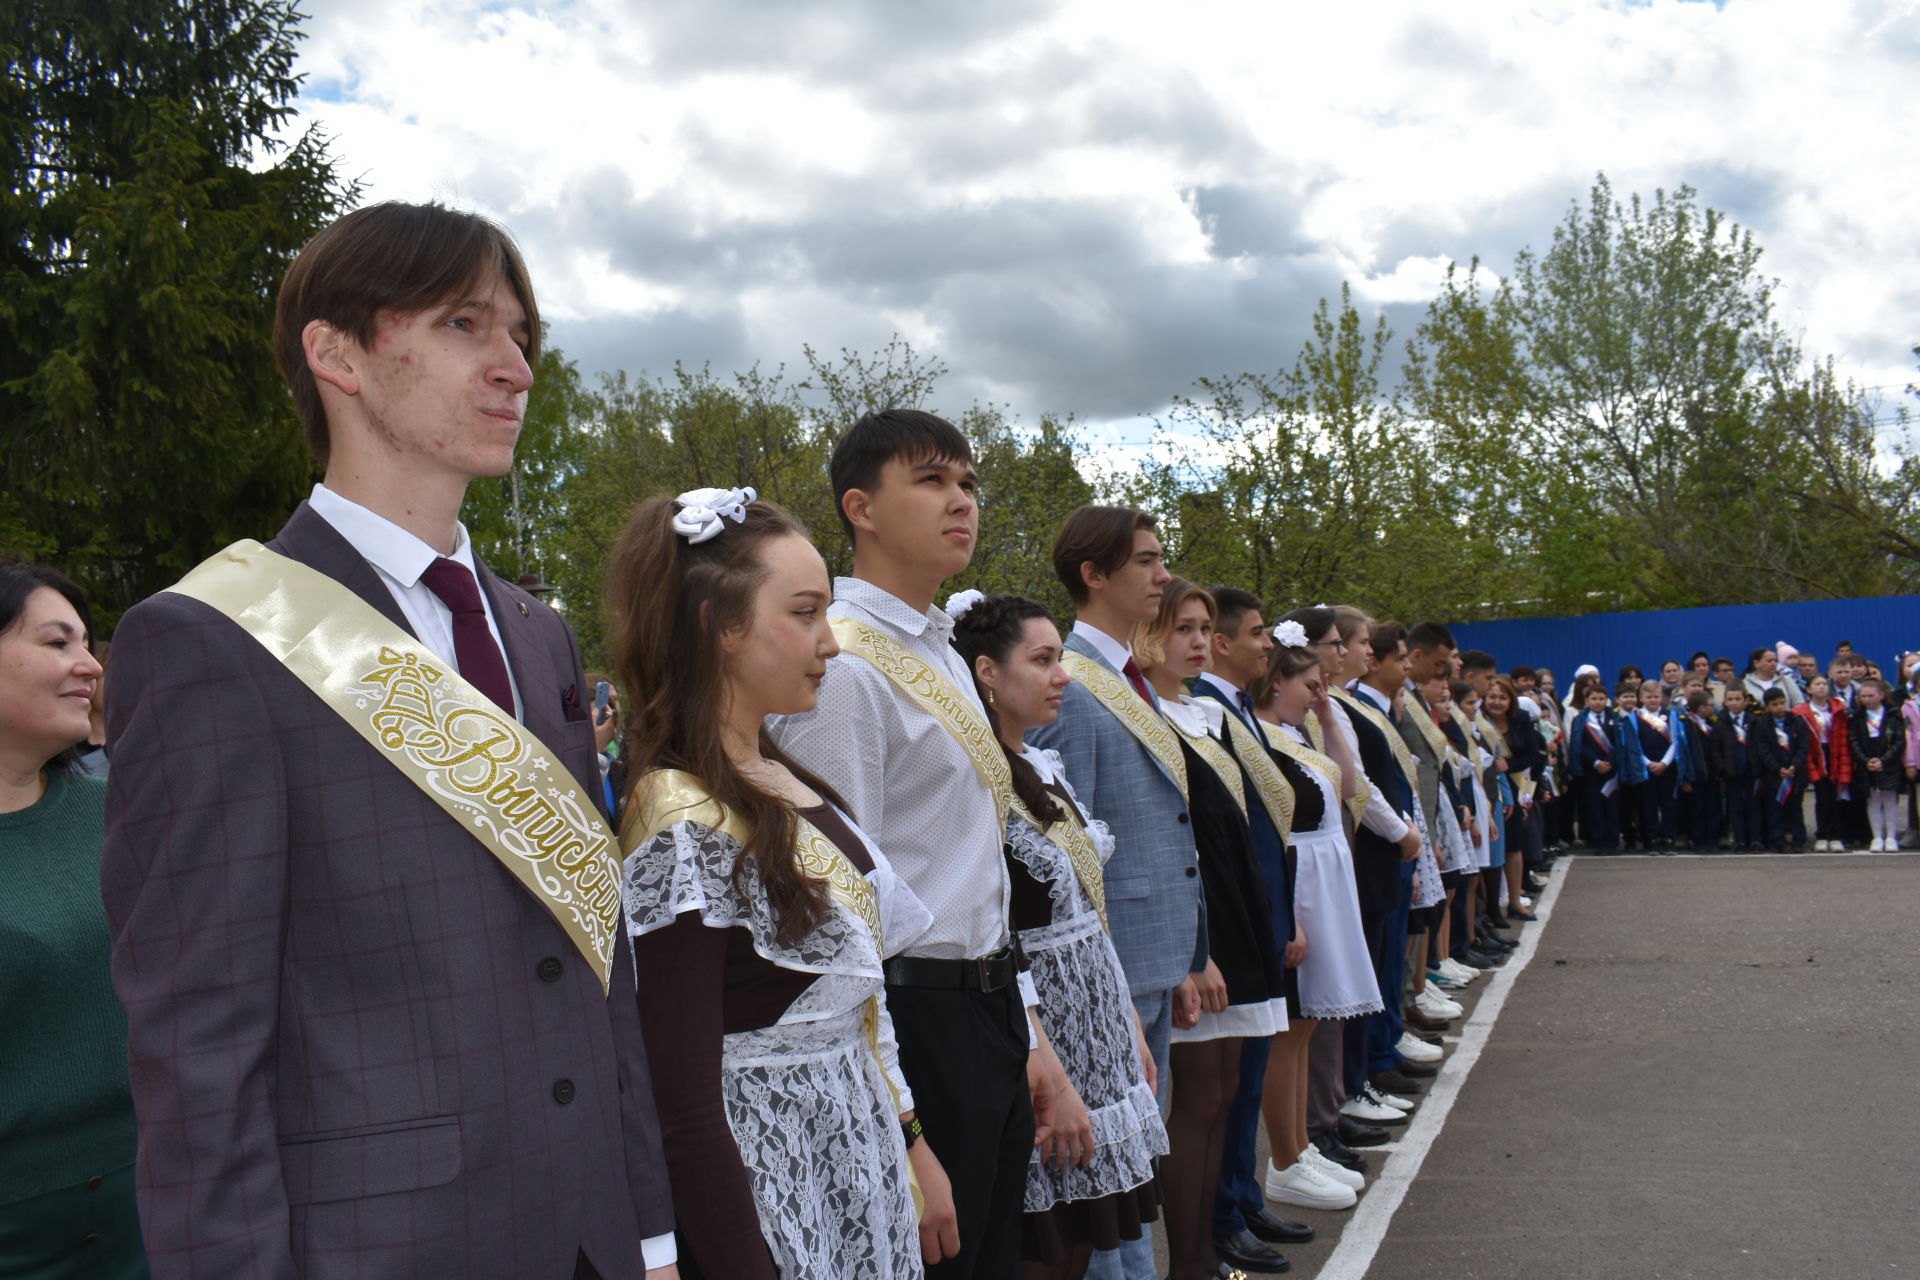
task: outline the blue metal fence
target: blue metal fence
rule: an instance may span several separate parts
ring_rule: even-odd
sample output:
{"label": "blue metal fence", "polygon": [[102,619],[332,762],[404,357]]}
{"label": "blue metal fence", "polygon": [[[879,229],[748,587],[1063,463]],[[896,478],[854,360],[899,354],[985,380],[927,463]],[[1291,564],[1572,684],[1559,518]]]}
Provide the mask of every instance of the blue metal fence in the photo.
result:
{"label": "blue metal fence", "polygon": [[1920,596],[1883,597],[1488,621],[1452,625],[1459,646],[1490,651],[1504,670],[1520,664],[1551,667],[1562,690],[1570,686],[1573,669],[1586,662],[1596,666],[1611,686],[1620,667],[1630,662],[1657,679],[1661,662],[1673,657],[1685,664],[1691,652],[1706,650],[1713,658],[1730,657],[1743,672],[1751,650],[1783,641],[1818,657],[1824,671],[1840,640],[1851,641],[1855,650],[1883,666],[1890,681],[1896,674],[1895,656],[1903,651],[1920,650]]}

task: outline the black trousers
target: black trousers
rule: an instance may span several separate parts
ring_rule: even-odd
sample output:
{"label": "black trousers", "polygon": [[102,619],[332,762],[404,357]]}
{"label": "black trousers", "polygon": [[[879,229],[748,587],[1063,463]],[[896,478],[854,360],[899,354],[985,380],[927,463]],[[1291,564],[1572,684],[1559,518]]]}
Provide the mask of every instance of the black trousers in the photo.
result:
{"label": "black trousers", "polygon": [[1684,794],[1681,800],[1687,815],[1687,827],[1696,850],[1709,851],[1717,847],[1721,832],[1720,787],[1718,780],[1708,779],[1693,782],[1691,791]]}
{"label": "black trousers", "polygon": [[1789,844],[1803,849],[1807,843],[1802,810],[1803,785],[1796,780],[1784,804],[1777,801],[1778,777],[1763,779],[1764,791],[1761,802],[1766,843],[1778,849]]}
{"label": "black trousers", "polygon": [[1641,830],[1643,841],[1650,847],[1670,847],[1676,834],[1677,772],[1670,767],[1660,775],[1652,775],[1637,788],[1640,800]]}
{"label": "black trousers", "polygon": [[1762,817],[1756,779],[1750,778],[1728,779],[1722,785],[1732,843],[1735,848],[1751,847],[1760,843],[1762,836]]}
{"label": "black trousers", "polygon": [[899,1045],[901,1070],[912,1092],[925,1137],[953,1186],[961,1253],[927,1269],[928,1280],[999,1280],[1020,1275],[1024,1186],[1036,1128],[1026,1076],[1029,1039],[1027,1020],[1016,985],[993,992],[887,985],[887,1001]]}
{"label": "black trousers", "polygon": [[1580,802],[1581,820],[1585,835],[1591,848],[1598,850],[1618,850],[1619,836],[1617,794],[1609,796],[1603,792],[1610,777],[1591,772],[1579,775],[1574,781]]}

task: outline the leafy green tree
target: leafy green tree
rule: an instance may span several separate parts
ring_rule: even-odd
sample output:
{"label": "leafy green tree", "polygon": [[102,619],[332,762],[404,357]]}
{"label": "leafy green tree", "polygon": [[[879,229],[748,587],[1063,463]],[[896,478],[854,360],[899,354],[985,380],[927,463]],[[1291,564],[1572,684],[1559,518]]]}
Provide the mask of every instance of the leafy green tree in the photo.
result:
{"label": "leafy green tree", "polygon": [[1459,540],[1446,489],[1431,472],[1425,442],[1381,383],[1392,334],[1382,317],[1367,327],[1344,285],[1337,313],[1322,299],[1313,316],[1313,332],[1290,367],[1268,375],[1244,374],[1199,380],[1202,397],[1180,397],[1157,433],[1156,449],[1131,497],[1162,516],[1173,568],[1198,582],[1246,586],[1266,599],[1275,613],[1306,603],[1341,600],[1392,612],[1432,612],[1454,570],[1447,549]]}
{"label": "leafy green tree", "polygon": [[300,15],[291,0],[208,0],[186,6],[161,0],[33,0],[9,5],[0,29],[7,67],[0,84],[0,162],[7,170],[0,204],[0,531],[6,552],[56,561],[93,589],[105,622],[235,537],[271,532],[311,480],[313,469],[270,352],[271,303],[279,278],[301,243],[355,199],[316,130],[281,142],[300,80],[292,69]]}

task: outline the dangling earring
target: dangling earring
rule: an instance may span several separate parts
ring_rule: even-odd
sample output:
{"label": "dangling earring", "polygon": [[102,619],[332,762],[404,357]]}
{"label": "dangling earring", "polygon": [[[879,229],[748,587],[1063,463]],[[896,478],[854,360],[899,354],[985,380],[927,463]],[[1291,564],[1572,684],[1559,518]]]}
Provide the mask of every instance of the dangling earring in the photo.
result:
{"label": "dangling earring", "polygon": [[986,700],[988,705],[992,707],[995,703],[995,697],[994,690],[990,687],[986,689]]}

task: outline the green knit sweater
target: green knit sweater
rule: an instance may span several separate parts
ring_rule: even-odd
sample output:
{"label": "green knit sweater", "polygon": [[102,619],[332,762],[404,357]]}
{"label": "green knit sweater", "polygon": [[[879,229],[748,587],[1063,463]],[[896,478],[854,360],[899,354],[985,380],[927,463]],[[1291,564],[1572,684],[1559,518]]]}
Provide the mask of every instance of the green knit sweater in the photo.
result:
{"label": "green knit sweater", "polygon": [[53,771],[41,800],[25,810],[0,814],[0,1205],[82,1182],[132,1162],[136,1140],[128,1082],[126,1017],[110,982],[108,929],[101,900],[99,870],[104,828],[104,780]]}

